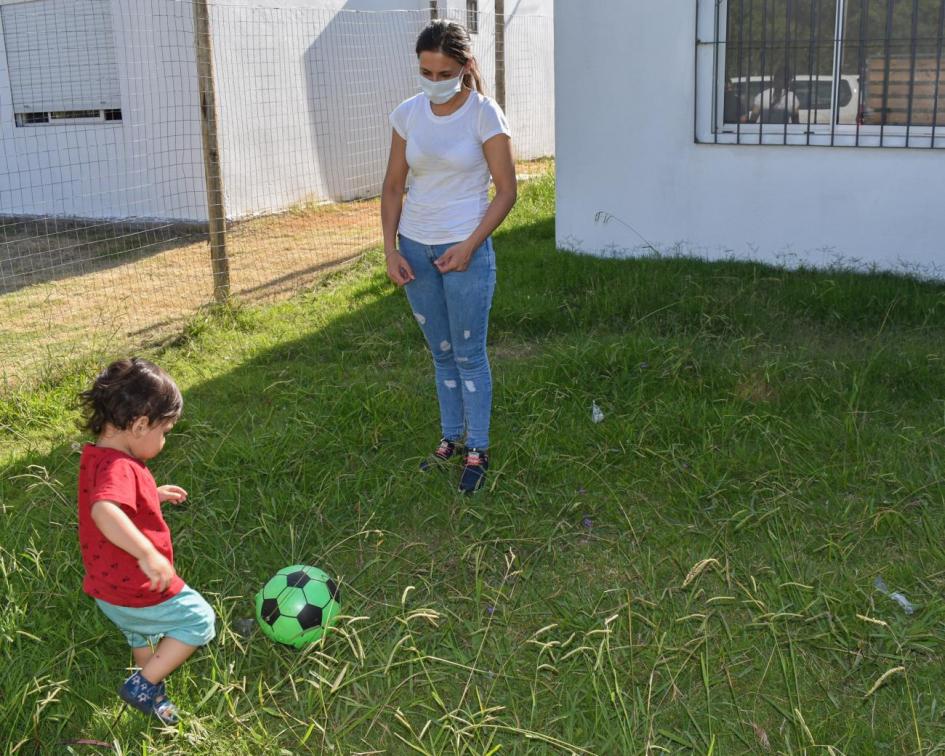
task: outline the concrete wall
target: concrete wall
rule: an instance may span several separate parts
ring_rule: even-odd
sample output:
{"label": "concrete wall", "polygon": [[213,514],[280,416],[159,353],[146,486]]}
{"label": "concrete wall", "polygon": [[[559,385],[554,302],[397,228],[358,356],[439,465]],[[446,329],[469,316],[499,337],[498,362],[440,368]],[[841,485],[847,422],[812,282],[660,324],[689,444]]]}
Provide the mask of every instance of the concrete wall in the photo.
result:
{"label": "concrete wall", "polygon": [[[945,151],[881,148],[763,146],[695,144],[694,131],[696,9],[694,2],[648,3],[641,0],[600,0],[592,5],[559,0],[556,4],[557,243],[561,246],[596,254],[647,254],[646,240],[664,252],[676,250],[709,258],[742,257],[789,265],[842,263],[945,276],[945,216],[939,206],[945,193]],[[616,216],[607,223],[594,219],[600,211]]]}
{"label": "concrete wall", "polygon": [[108,218],[206,220],[206,207],[192,46],[181,46],[181,38],[192,38],[192,10],[187,3],[135,2],[133,8],[124,0],[112,0],[111,17],[121,91],[122,122],[118,123],[16,127],[3,36],[0,28],[0,213],[7,215],[39,215]]}

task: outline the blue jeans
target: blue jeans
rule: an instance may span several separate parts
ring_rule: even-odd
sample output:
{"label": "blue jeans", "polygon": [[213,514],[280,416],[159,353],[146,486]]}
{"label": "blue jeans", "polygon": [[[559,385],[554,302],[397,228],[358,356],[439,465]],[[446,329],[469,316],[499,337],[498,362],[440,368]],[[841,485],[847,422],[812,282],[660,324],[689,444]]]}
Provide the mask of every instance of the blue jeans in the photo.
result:
{"label": "blue jeans", "polygon": [[432,263],[454,244],[425,245],[400,235],[400,252],[412,268],[415,279],[405,286],[408,300],[433,356],[443,438],[460,441],[465,433],[468,448],[488,449],[492,396],[492,378],[486,350],[488,318],[496,282],[496,261],[491,238],[476,250],[466,271],[441,274]]}

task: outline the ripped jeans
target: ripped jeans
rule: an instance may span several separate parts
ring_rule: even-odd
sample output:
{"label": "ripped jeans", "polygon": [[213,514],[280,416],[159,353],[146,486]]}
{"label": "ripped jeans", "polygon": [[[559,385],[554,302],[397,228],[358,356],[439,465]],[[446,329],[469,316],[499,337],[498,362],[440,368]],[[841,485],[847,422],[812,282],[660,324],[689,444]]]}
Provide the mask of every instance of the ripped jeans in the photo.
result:
{"label": "ripped jeans", "polygon": [[488,318],[496,282],[496,261],[491,238],[476,250],[466,271],[441,274],[432,263],[453,244],[425,245],[400,235],[400,251],[413,270],[415,279],[404,287],[411,307],[433,356],[437,396],[439,401],[442,436],[452,441],[462,440],[465,432],[467,448],[488,449],[492,396],[492,380],[486,349]]}

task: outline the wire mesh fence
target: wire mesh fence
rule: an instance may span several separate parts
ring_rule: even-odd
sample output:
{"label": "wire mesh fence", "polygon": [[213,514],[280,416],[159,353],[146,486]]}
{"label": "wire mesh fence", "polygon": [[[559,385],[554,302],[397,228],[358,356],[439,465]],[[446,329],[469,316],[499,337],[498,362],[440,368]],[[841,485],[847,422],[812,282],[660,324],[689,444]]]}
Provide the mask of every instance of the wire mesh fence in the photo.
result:
{"label": "wire mesh fence", "polygon": [[[378,197],[391,137],[386,114],[417,90],[414,42],[430,10],[363,11],[168,0],[32,0],[0,6],[0,364],[5,388],[36,380],[61,363],[92,354],[112,354],[172,335],[201,308],[228,294],[242,301],[261,301],[299,291],[324,272],[381,243]],[[553,30],[550,16],[509,14],[497,26],[495,13],[478,12],[473,44],[490,95],[501,75],[517,160],[553,156]],[[466,8],[440,13],[467,22]]]}

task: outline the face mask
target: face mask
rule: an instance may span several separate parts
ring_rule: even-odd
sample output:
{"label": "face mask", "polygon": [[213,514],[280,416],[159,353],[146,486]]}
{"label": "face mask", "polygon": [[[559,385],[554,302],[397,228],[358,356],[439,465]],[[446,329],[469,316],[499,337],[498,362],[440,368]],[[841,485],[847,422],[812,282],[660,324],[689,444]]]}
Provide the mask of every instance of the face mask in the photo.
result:
{"label": "face mask", "polygon": [[461,91],[463,78],[463,73],[452,79],[433,82],[421,75],[418,77],[420,90],[435,104],[443,104],[449,100]]}

